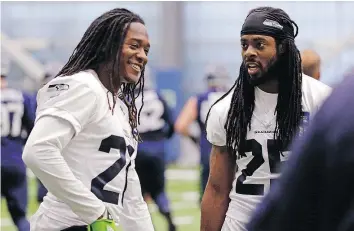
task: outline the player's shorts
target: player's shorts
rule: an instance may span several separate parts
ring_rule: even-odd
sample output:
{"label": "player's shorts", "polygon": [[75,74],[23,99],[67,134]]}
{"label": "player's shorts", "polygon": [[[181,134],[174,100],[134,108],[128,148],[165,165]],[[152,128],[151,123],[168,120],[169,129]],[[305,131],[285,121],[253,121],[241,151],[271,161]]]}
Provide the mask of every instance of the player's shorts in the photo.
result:
{"label": "player's shorts", "polygon": [[[30,231],[51,231],[58,230],[58,222],[51,218],[47,216],[40,206],[39,208],[36,212],[30,219]],[[62,224],[62,227],[60,228],[64,229],[65,228],[65,224]]]}
{"label": "player's shorts", "polygon": [[135,168],[139,177],[141,185],[142,193],[149,193],[153,198],[159,194],[164,191],[165,183],[165,176],[164,178],[165,167],[164,160],[158,155],[153,155],[149,154],[139,151],[135,160]]}
{"label": "player's shorts", "polygon": [[31,217],[30,222],[30,231],[87,231],[87,226],[71,226],[62,222],[59,221],[52,218],[47,215],[42,207],[39,207],[39,208],[35,214]]}
{"label": "player's shorts", "polygon": [[26,216],[27,204],[27,180],[26,171],[22,169],[15,166],[1,166],[1,193],[6,199],[9,211],[15,223],[20,219],[24,218]]}
{"label": "player's shorts", "polygon": [[247,231],[246,228],[246,224],[242,222],[238,221],[227,216],[226,216],[225,220],[221,229],[221,231]]}

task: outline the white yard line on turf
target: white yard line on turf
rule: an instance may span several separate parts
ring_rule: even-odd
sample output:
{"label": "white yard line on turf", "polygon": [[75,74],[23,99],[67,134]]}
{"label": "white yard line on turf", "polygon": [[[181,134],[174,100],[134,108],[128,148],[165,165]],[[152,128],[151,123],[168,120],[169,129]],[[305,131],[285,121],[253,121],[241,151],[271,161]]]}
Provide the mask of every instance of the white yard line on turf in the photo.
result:
{"label": "white yard line on turf", "polygon": [[[171,205],[171,210],[174,211],[190,209],[195,209],[199,207],[197,203],[198,202],[193,203],[187,202],[173,202]],[[157,207],[156,204],[150,203],[148,205],[150,213],[155,213],[159,212]]]}
{"label": "white yard line on turf", "polygon": [[197,170],[189,170],[185,169],[181,170],[173,169],[168,169],[167,171],[166,169],[165,175],[168,180],[176,180],[191,181],[195,181],[199,180],[199,171]]}
{"label": "white yard line on turf", "polygon": [[193,223],[195,218],[196,217],[190,216],[177,216],[173,218],[173,220],[176,226],[177,224],[177,226],[184,225],[189,225]]}
{"label": "white yard line on turf", "polygon": [[13,227],[14,224],[13,223],[11,219],[7,218],[1,218],[1,227]]}
{"label": "white yard line on turf", "polygon": [[179,192],[181,193],[175,192],[168,192],[168,196],[170,200],[174,201],[178,200],[187,201],[195,201],[199,200],[199,192],[195,191],[187,191],[183,192]]}

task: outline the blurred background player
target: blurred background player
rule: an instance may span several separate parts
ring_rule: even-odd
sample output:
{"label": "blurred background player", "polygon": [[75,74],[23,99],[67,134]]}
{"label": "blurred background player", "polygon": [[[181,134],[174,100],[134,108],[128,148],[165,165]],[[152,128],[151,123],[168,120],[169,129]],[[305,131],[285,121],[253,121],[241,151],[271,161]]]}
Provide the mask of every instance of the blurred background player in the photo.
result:
{"label": "blurred background player", "polygon": [[1,185],[1,194],[6,200],[8,209],[14,223],[17,227],[19,231],[29,231],[30,229],[29,223],[26,218],[27,206],[27,184],[26,167],[22,160],[22,152],[25,141],[26,138],[22,136],[23,129],[28,135],[34,126],[35,113],[34,112],[34,102],[30,96],[18,90],[7,87],[6,77],[7,75],[7,69],[6,65],[2,64],[1,69]]}
{"label": "blurred background player", "polygon": [[[151,69],[146,66],[145,73],[145,79],[143,95],[144,99],[144,104],[140,116],[140,123],[137,127],[143,142],[139,143],[137,156],[135,162],[136,166],[136,170],[139,176],[143,195],[149,194],[158,207],[160,213],[166,218],[169,227],[169,231],[175,231],[176,227],[173,222],[170,209],[170,203],[165,191],[165,171],[166,167],[165,158],[165,141],[173,136],[174,130],[173,126],[174,122],[171,110],[164,99],[155,88],[155,80],[154,75]],[[135,101],[137,108],[141,108],[142,97],[142,93]]]}
{"label": "blurred background player", "polygon": [[60,62],[54,61],[52,62],[48,62],[45,66],[45,73],[43,77],[42,82],[40,87],[44,86],[47,83],[56,76],[57,72],[58,74],[59,72],[64,65]]}
{"label": "blurred background player", "polygon": [[320,57],[316,52],[316,51],[310,49],[306,49],[301,52],[302,65],[302,69],[303,73],[318,80],[320,80],[320,75],[321,61]]}
{"label": "blurred background player", "polygon": [[246,226],[256,206],[262,199],[279,175],[282,163],[287,160],[289,153],[288,145],[300,130],[301,131],[331,91],[330,87],[302,73],[300,53],[295,44],[295,39],[298,34],[298,26],[282,9],[270,7],[258,7],[250,11],[245,20],[240,34],[242,62],[238,78],[232,88],[211,107],[207,120],[207,138],[212,144],[209,178],[202,202],[201,211],[201,231],[246,231]]}
{"label": "blurred background player", "polygon": [[[45,67],[45,73],[40,84],[40,88],[43,86],[56,76],[57,72],[58,74],[59,72],[63,66],[63,64],[59,62],[49,62]],[[44,185],[43,185],[39,179],[38,178],[37,193],[37,200],[39,203],[42,202],[44,197],[47,193],[48,192]],[[36,99],[37,93],[35,93],[34,98],[34,99],[36,103]]]}
{"label": "blurred background player", "polygon": [[[228,90],[229,76],[226,69],[222,66],[209,66],[205,75],[205,80],[207,84],[207,90],[204,92],[191,97],[186,103],[178,117],[175,124],[175,131],[184,136],[191,138],[195,142],[199,143],[200,153],[201,174],[200,175],[200,202],[203,195],[209,175],[209,157],[211,149],[211,145],[206,137],[206,131],[205,122],[207,114],[212,104],[224,94]],[[190,132],[190,126],[196,120],[200,129],[200,134],[199,142],[197,140]]]}

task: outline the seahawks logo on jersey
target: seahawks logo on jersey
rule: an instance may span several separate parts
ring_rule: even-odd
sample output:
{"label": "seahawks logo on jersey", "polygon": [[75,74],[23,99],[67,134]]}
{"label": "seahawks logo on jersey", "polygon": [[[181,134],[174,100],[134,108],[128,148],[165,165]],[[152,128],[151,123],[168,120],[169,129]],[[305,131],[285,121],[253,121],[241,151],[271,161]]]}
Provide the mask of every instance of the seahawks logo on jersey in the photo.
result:
{"label": "seahawks logo on jersey", "polygon": [[69,90],[69,85],[67,84],[52,84],[51,86],[50,84],[47,90],[48,94],[49,94],[49,98],[52,98],[58,96],[62,91],[66,91]]}
{"label": "seahawks logo on jersey", "polygon": [[69,89],[69,85],[67,84],[52,84],[54,85],[49,85],[48,90],[48,92],[58,91],[62,91],[67,90]]}
{"label": "seahawks logo on jersey", "polygon": [[303,135],[303,134],[305,131],[309,123],[310,113],[308,112],[302,112],[301,119],[301,123],[299,129],[299,135]]}

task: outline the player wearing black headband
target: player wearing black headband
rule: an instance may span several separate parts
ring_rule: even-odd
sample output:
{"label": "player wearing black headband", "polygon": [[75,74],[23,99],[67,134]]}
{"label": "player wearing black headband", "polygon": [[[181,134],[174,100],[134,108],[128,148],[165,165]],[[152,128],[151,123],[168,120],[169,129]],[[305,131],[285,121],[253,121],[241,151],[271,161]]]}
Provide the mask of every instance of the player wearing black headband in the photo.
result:
{"label": "player wearing black headband", "polygon": [[301,73],[301,60],[300,53],[295,44],[294,40],[298,33],[298,27],[282,9],[269,7],[260,7],[250,11],[243,24],[241,32],[242,62],[238,78],[232,88],[211,107],[207,119],[207,138],[213,145],[211,153],[209,180],[202,200],[201,223],[201,231],[246,231],[245,227],[254,209],[269,189],[274,181],[278,177],[280,164],[288,158],[288,144],[296,135],[298,131],[302,132],[304,127],[331,91],[329,87],[320,82]]}
{"label": "player wearing black headband", "polygon": [[354,111],[352,105],[354,94],[354,68],[344,75],[343,81],[339,84],[314,118],[305,135],[292,144],[292,154],[284,169],[281,178],[257,207],[250,222],[247,226],[247,231],[354,231],[353,209],[354,189],[353,185],[354,179]]}

